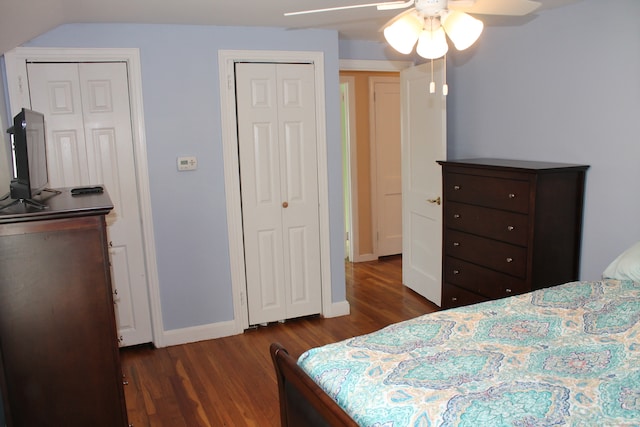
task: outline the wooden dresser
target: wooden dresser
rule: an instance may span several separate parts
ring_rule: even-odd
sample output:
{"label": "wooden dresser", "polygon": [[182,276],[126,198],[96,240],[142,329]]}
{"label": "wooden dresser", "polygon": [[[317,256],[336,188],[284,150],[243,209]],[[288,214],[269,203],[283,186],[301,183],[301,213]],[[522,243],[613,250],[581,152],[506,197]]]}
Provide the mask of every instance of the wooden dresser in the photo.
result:
{"label": "wooden dresser", "polygon": [[69,189],[61,189],[61,195],[45,195],[47,208],[43,210],[18,205],[0,212],[0,377],[7,426],[98,426],[111,427],[128,425],[112,295],[105,216],[113,207],[107,193],[71,197]]}
{"label": "wooden dresser", "polygon": [[518,294],[579,279],[579,273],[585,177],[588,166],[556,163],[497,159],[469,159],[453,161],[441,161],[443,176],[443,273],[442,308],[449,308]]}

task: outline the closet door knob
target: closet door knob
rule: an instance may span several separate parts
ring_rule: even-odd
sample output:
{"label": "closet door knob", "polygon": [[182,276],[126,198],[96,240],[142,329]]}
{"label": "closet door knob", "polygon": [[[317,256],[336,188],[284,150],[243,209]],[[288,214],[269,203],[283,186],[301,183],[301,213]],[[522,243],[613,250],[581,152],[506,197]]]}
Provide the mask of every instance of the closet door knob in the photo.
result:
{"label": "closet door knob", "polygon": [[289,207],[288,206],[288,201],[287,203],[286,201],[282,203],[282,207],[285,208]]}

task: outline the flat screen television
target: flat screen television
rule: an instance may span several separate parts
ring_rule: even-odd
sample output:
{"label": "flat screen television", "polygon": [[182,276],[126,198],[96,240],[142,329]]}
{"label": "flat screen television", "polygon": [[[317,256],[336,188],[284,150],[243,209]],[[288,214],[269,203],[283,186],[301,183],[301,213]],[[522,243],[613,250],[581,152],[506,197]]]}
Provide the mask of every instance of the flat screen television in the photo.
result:
{"label": "flat screen television", "polygon": [[42,192],[48,185],[48,177],[44,114],[24,108],[14,118],[14,125],[7,131],[13,134],[13,147],[14,177],[10,184],[10,194],[12,199],[21,200],[30,200]]}

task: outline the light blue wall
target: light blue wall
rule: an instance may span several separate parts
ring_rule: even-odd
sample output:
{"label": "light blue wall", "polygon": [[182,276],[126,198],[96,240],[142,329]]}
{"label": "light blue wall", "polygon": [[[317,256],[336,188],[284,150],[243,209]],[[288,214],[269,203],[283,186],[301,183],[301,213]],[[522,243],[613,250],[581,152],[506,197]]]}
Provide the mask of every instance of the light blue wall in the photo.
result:
{"label": "light blue wall", "polygon": [[[329,182],[332,299],[337,302],[346,300],[345,293],[340,122],[339,117],[338,37],[336,31],[316,30],[295,31],[280,29],[196,26],[107,24],[76,24],[61,26],[31,41],[26,46],[49,47],[140,48],[145,125],[162,313],[165,331],[232,320],[233,316],[232,293],[225,202],[218,65],[219,49],[318,51],[324,52],[326,87],[326,107],[328,172]],[[185,155],[198,156],[198,169],[194,172],[176,172],[176,157]]]}
{"label": "light blue wall", "polygon": [[609,262],[627,247],[640,239],[640,120],[640,0],[608,0],[605,9],[601,0],[585,0],[566,7],[546,11],[526,25],[511,27],[505,26],[486,28],[476,48],[467,54],[451,55],[449,68],[448,131],[450,158],[489,156],[581,163],[592,165],[587,174],[581,275],[583,279],[598,279]]}
{"label": "light blue wall", "polygon": [[413,61],[413,55],[404,55],[399,53],[385,43],[381,43],[369,41],[355,40],[342,40],[339,44],[339,55],[340,59],[360,60],[400,61]]}

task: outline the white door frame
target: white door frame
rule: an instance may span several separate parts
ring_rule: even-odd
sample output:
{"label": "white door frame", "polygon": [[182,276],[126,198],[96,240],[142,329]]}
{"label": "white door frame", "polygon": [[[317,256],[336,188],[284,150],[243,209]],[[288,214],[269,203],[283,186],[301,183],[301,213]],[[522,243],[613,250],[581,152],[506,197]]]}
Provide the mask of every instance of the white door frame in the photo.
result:
{"label": "white door frame", "polygon": [[358,209],[357,202],[358,198],[357,189],[357,156],[355,116],[355,77],[351,76],[340,76],[340,83],[344,88],[344,94],[341,90],[341,110],[344,115],[342,118],[345,127],[342,131],[343,139],[343,153],[346,157],[343,161],[345,171],[343,177],[345,192],[345,203],[344,212],[349,217],[345,219],[346,231],[348,235],[349,246],[345,250],[349,261],[357,263],[356,254],[359,254],[359,242],[353,237],[358,235],[355,231],[358,227]]}
{"label": "white door frame", "polygon": [[226,201],[230,259],[234,312],[235,333],[241,333],[249,327],[246,291],[245,263],[242,220],[238,150],[234,63],[239,62],[303,63],[315,63],[316,132],[318,173],[318,188],[320,231],[321,275],[322,285],[322,316],[331,317],[347,314],[344,307],[338,304],[334,307],[332,303],[330,257],[327,157],[324,61],[323,52],[219,50],[218,54],[219,64],[220,93]]}
{"label": "white door frame", "polygon": [[[357,196],[358,192],[357,169],[357,163],[355,143],[355,131],[348,142],[355,146],[348,149],[351,154],[350,163],[350,171],[351,173],[349,185],[351,197],[350,200],[351,205],[350,209],[352,214],[352,225],[349,236],[352,255],[349,259],[352,262],[363,262],[377,259],[376,243],[374,243],[374,252],[367,254],[360,254],[359,247],[355,242],[359,242],[359,232],[357,220]],[[411,61],[361,60],[340,60],[339,67],[341,71],[368,71],[391,72],[398,72],[415,64]],[[355,96],[355,91],[352,90],[348,92],[350,98],[348,101],[349,105],[355,107],[356,103]],[[355,112],[349,118],[355,118]],[[360,106],[360,108],[370,108],[367,106]],[[349,121],[348,126],[354,125]]]}
{"label": "white door frame", "polygon": [[127,62],[131,109],[132,131],[133,137],[137,185],[139,191],[144,250],[151,317],[153,344],[157,347],[164,347],[162,320],[154,234],[153,227],[147,158],[142,94],[141,71],[139,49],[133,48],[30,48],[20,47],[4,53],[10,105],[14,116],[22,106],[30,105],[29,94],[27,90],[28,79],[26,65],[28,61],[35,62]]}

